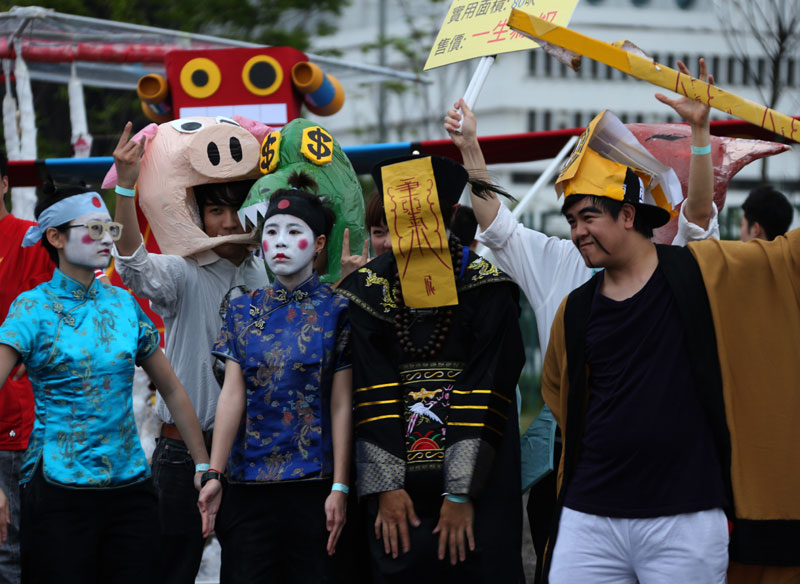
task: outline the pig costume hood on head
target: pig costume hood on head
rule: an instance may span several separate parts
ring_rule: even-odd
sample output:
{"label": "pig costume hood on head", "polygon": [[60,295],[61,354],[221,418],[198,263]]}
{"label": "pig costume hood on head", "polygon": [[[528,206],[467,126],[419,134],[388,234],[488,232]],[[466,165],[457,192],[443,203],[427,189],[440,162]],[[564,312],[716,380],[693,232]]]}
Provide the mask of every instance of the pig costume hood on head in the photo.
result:
{"label": "pig costume hood on head", "polygon": [[[193,187],[202,184],[233,182],[261,177],[258,166],[261,140],[273,129],[258,122],[237,116],[232,119],[220,116],[183,118],[158,125],[152,123],[139,132],[133,139],[148,139],[141,163],[137,187],[139,204],[162,252],[186,257],[203,253],[221,244],[230,242],[248,244],[255,242],[252,234],[245,234],[210,237],[203,231],[201,217],[195,200]],[[112,188],[116,183],[116,169],[112,166],[103,183],[103,188]]]}

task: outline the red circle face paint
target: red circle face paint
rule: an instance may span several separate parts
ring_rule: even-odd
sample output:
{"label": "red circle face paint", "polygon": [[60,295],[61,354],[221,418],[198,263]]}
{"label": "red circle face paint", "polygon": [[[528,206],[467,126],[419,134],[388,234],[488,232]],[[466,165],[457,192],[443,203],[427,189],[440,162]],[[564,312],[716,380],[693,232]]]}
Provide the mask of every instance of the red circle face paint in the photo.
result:
{"label": "red circle face paint", "polygon": [[285,199],[278,202],[277,207],[280,209],[285,209],[289,207],[290,206],[290,202]]}
{"label": "red circle face paint", "polygon": [[266,252],[267,254],[269,247],[268,242],[265,240],[263,240],[262,243],[262,248],[265,254]]}
{"label": "red circle face paint", "polygon": [[305,250],[308,246],[308,240],[304,239],[300,239],[298,243],[298,248],[301,250]]}
{"label": "red circle face paint", "polygon": [[94,243],[95,239],[94,241],[88,234],[86,234],[81,238],[81,242],[85,244],[90,244]]}
{"label": "red circle face paint", "polygon": [[93,197],[92,200],[92,204],[97,208],[99,208],[103,205],[98,197]]}

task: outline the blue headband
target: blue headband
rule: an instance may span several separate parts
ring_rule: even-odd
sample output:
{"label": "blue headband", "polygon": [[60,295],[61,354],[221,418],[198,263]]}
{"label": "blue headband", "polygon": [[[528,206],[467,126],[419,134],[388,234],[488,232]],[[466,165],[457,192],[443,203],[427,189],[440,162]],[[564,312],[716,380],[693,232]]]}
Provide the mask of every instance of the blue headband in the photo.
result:
{"label": "blue headband", "polygon": [[29,247],[40,241],[48,228],[62,225],[82,216],[93,213],[104,212],[108,214],[108,210],[99,194],[95,192],[87,192],[62,199],[44,210],[38,217],[38,224],[29,228],[26,233],[22,243],[22,247]]}

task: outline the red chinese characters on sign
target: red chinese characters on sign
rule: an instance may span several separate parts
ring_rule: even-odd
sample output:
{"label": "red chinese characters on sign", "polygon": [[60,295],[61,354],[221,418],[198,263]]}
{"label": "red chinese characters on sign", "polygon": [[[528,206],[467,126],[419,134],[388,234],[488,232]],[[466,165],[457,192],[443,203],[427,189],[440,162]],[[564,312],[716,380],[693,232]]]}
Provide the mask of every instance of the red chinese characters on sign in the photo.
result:
{"label": "red chinese characters on sign", "polygon": [[[451,270],[449,263],[443,259],[443,252],[448,250],[444,226],[439,219],[438,206],[434,201],[432,189],[433,184],[430,179],[425,179],[423,184],[413,176],[402,180],[396,187],[388,189],[388,194],[394,206],[388,216],[394,216],[391,227],[393,238],[396,238],[403,261],[401,276],[405,276],[410,262],[415,254],[425,259],[426,254],[430,254],[447,269]],[[436,294],[431,285],[429,295]],[[426,281],[426,292],[429,287]]]}
{"label": "red chinese characters on sign", "polygon": [[426,275],[424,278],[424,282],[427,296],[435,295],[435,289],[433,285],[433,281],[432,276]]}
{"label": "red chinese characters on sign", "polygon": [[510,30],[507,25],[507,20],[500,20],[491,30],[474,33],[473,32],[472,37],[488,36],[487,44],[507,41],[522,38],[524,35],[515,31]]}

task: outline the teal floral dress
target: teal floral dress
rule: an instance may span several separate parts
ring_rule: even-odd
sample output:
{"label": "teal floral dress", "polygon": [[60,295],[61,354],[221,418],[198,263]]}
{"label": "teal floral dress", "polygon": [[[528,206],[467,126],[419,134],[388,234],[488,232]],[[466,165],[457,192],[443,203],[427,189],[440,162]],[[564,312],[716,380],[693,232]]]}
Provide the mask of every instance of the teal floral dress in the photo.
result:
{"label": "teal floral dress", "polygon": [[122,288],[106,286],[94,279],[88,288],[56,269],[52,279],[21,295],[16,299],[0,329],[0,343],[15,348],[27,368],[34,392],[35,406],[35,422],[23,463],[20,483],[28,483],[41,462],[44,477],[49,483],[74,488],[118,487],[144,481],[150,476],[150,469],[140,443],[132,407],[132,384],[135,364],[149,357],[159,347],[159,333],[132,295]]}

